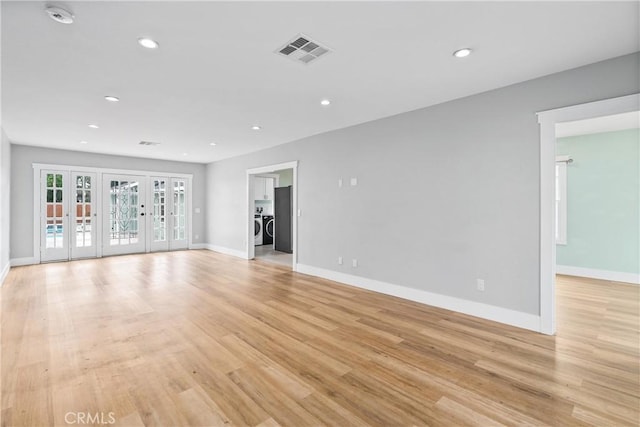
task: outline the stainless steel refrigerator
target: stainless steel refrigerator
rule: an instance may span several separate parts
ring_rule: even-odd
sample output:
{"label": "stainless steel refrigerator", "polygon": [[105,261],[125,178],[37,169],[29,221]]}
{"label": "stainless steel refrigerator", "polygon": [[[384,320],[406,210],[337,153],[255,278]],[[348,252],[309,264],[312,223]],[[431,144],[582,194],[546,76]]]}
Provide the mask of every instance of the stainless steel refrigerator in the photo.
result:
{"label": "stainless steel refrigerator", "polygon": [[293,213],[292,194],[292,186],[275,188],[275,201],[274,205],[275,227],[275,250],[288,253],[292,253],[292,217]]}

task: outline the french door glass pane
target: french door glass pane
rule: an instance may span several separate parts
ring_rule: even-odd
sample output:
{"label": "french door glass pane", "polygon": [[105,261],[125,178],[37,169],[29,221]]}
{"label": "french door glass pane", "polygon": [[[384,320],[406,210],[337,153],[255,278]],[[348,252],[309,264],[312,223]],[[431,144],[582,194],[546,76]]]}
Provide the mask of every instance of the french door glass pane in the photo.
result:
{"label": "french door glass pane", "polygon": [[186,236],[186,205],[185,180],[174,180],[173,197],[174,225],[173,236],[174,240],[184,240]]}
{"label": "french door glass pane", "polygon": [[126,245],[138,243],[138,203],[139,181],[130,181],[110,180],[110,206],[109,210],[110,216],[110,245]]}
{"label": "french door glass pane", "polygon": [[76,215],[75,233],[76,237],[76,247],[89,247],[92,245],[91,234],[91,224],[92,206],[91,202],[92,198],[91,181],[91,176],[76,176],[76,199],[75,203]]}
{"label": "french door glass pane", "polygon": [[63,234],[64,228],[63,219],[64,211],[62,202],[63,198],[63,174],[48,173],[46,176],[46,191],[47,195],[46,210],[46,249],[50,248],[55,249],[64,248],[64,243]]}
{"label": "french door glass pane", "polygon": [[166,241],[166,218],[165,214],[166,192],[166,180],[162,179],[155,179],[153,189],[153,217],[154,237],[154,241]]}

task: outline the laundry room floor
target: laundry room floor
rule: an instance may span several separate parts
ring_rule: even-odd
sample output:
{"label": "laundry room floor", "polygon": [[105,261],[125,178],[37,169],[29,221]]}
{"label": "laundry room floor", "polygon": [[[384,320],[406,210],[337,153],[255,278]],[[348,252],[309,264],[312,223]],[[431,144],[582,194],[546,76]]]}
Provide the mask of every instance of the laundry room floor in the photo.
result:
{"label": "laundry room floor", "polygon": [[255,256],[258,260],[270,262],[288,266],[291,267],[292,265],[292,254],[287,253],[278,251],[275,250],[272,245],[261,245],[259,246],[255,246]]}

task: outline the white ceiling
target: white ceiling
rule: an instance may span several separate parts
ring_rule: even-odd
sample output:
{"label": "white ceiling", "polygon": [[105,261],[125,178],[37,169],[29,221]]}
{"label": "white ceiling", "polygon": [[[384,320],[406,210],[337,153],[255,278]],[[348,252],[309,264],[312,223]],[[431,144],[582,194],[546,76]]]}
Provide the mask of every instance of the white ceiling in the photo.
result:
{"label": "white ceiling", "polygon": [[[12,143],[203,163],[247,153],[327,131],[381,118],[640,50],[638,2],[316,2],[64,2],[77,18],[72,26],[56,23],[45,15],[45,2],[2,2],[2,125]],[[335,51],[306,66],[279,56],[273,52],[299,33],[305,33]],[[144,35],[159,41],[159,50],[146,50],[135,42]],[[472,47],[475,53],[464,59],[455,59],[451,52],[462,47]],[[117,95],[122,101],[115,104],[104,101],[104,95]],[[161,142],[158,147],[138,146],[140,140]],[[329,107],[319,106],[324,97],[333,101]],[[255,123],[263,127],[260,132],[249,129]],[[99,130],[86,127],[97,122]]]}
{"label": "white ceiling", "polygon": [[600,117],[589,119],[560,123],[556,124],[556,137],[558,138],[579,135],[591,134],[631,129],[636,129],[640,128],[640,111],[636,111],[620,114]]}

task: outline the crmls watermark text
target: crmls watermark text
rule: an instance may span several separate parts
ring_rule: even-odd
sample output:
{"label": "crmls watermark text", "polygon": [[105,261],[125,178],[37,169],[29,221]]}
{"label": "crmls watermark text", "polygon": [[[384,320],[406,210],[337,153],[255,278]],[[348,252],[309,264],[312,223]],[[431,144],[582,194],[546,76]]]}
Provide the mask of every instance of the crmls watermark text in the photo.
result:
{"label": "crmls watermark text", "polygon": [[115,424],[116,421],[114,412],[110,412],[106,413],[102,412],[97,412],[93,413],[89,412],[67,412],[64,417],[66,424],[76,424],[80,425],[84,424],[101,425]]}

